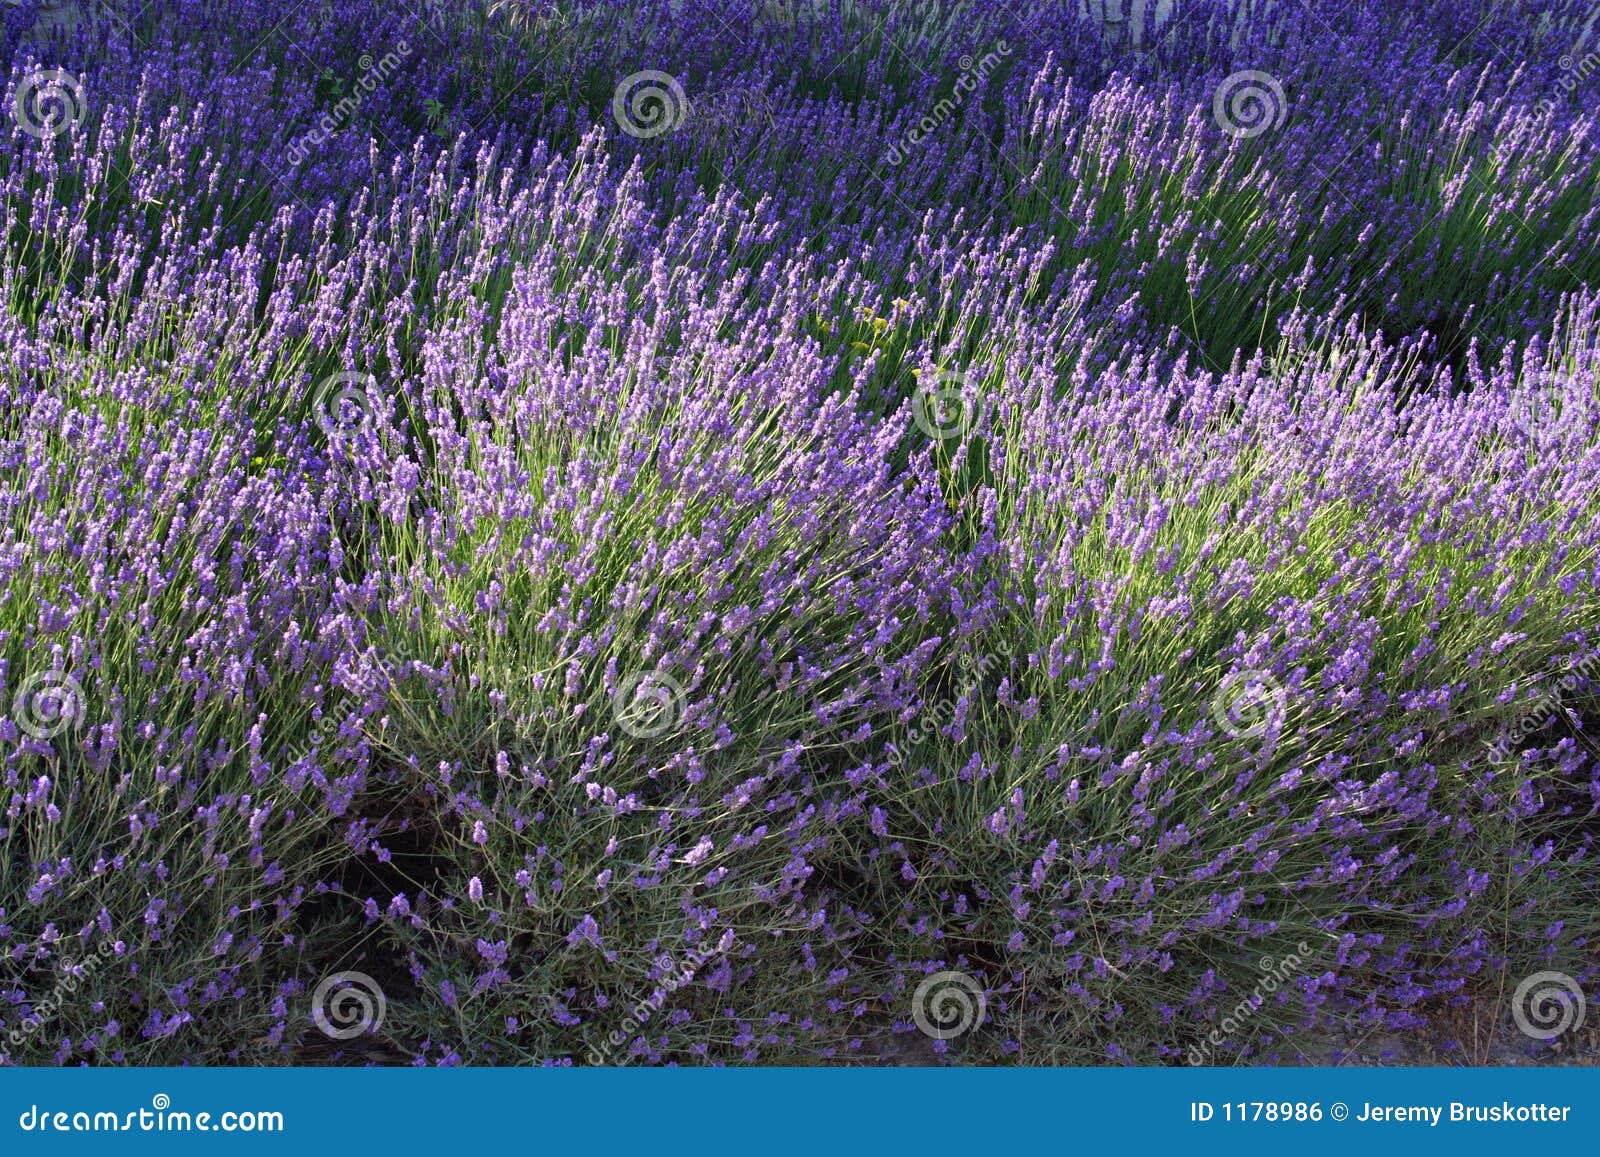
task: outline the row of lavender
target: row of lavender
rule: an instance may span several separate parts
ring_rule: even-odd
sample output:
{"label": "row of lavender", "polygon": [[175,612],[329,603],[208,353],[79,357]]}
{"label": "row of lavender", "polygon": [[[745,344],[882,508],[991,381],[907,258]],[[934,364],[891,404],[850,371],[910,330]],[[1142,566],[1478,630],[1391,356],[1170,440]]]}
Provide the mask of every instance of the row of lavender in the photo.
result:
{"label": "row of lavender", "polygon": [[[331,1047],[419,1063],[843,1058],[926,1019],[918,982],[952,972],[985,1015],[939,1049],[964,1058],[1085,1061],[1288,1055],[1281,1034],[1319,1021],[1405,1029],[1500,982],[1547,966],[1591,983],[1595,766],[1581,719],[1547,709],[1552,686],[1580,709],[1600,647],[1600,420],[1593,93],[1582,4],[1355,4],[1334,17],[1294,7],[1241,26],[1223,3],[1183,10],[1160,43],[1130,55],[1075,6],[709,3],[297,6],[169,0],[42,35],[30,2],[6,12],[5,258],[0,270],[0,753],[4,760],[1,1052],[14,1062],[299,1060]],[[359,972],[371,995],[359,1036],[328,1028],[334,975]],[[1273,959],[1297,966],[1247,1018],[1230,1016]]]}

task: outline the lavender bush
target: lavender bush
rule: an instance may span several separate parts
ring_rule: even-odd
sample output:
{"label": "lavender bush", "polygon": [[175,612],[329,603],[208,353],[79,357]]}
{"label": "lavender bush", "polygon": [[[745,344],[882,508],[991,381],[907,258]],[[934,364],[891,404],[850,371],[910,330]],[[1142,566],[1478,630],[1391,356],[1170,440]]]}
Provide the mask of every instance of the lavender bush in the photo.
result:
{"label": "lavender bush", "polygon": [[[949,3],[600,0],[108,3],[67,19],[22,0],[4,18],[0,387],[0,1057],[10,1063],[828,1063],[875,1056],[904,1039],[957,1063],[1164,1063],[1292,1060],[1317,1029],[1423,1030],[1540,968],[1594,989],[1595,674],[1600,660],[1600,160],[1592,10],[1577,0],[1276,6],[1192,0],[1134,41],[1070,1]],[[948,973],[962,977],[970,1032],[928,1032],[923,991]],[[351,976],[383,995],[349,1033],[327,1018]]]}

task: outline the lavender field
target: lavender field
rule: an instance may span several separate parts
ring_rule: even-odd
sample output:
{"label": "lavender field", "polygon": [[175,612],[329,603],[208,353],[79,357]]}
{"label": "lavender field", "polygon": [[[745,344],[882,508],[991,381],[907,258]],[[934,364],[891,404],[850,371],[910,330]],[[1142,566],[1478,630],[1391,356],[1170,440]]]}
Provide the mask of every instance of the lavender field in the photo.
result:
{"label": "lavender field", "polygon": [[1386,1060],[1592,1060],[1600,968],[1600,16],[1591,0],[998,0],[106,0],[5,2],[0,141],[0,1063],[19,1065],[1285,1064],[1340,1061],[1349,1041],[1403,1042]]}

